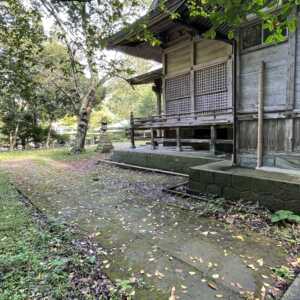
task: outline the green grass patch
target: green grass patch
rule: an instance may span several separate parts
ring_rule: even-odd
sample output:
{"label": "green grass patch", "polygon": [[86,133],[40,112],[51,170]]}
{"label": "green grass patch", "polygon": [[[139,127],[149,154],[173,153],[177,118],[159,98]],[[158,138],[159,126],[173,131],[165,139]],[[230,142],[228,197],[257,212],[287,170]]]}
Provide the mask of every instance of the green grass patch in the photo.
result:
{"label": "green grass patch", "polygon": [[29,159],[38,160],[50,160],[48,159],[57,160],[80,160],[85,158],[89,158],[97,154],[95,151],[95,146],[87,148],[84,153],[77,155],[71,155],[68,148],[50,149],[41,149],[21,151],[12,151],[4,152],[0,153],[0,161],[19,160]]}
{"label": "green grass patch", "polygon": [[[25,206],[20,200],[20,196],[17,192],[8,182],[5,176],[0,173],[0,300],[36,299],[101,299],[92,288],[94,282],[98,282],[101,274],[99,270],[100,263],[96,254],[83,251],[73,246],[79,237],[75,232],[66,226],[60,225],[54,222],[41,222],[38,217],[33,218],[31,209]],[[115,299],[120,299],[116,294]]]}

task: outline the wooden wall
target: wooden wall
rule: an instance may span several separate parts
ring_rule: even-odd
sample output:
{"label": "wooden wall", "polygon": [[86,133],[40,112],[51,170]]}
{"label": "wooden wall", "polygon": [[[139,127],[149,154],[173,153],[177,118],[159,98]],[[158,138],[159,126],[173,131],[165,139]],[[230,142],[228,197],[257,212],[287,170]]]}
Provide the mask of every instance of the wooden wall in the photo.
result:
{"label": "wooden wall", "polygon": [[220,41],[210,40],[202,40],[202,41],[195,43],[195,65],[208,63],[217,59],[228,57],[232,55],[232,49],[231,45],[228,44]]}
{"label": "wooden wall", "polygon": [[[251,51],[243,52],[240,48],[238,68],[238,132],[238,154],[239,162],[245,166],[256,167],[257,132],[257,110],[259,67],[262,61],[265,61],[264,84],[264,97],[263,145],[264,165],[300,169],[300,28],[298,28],[296,33],[289,33],[287,41],[276,45],[266,47]],[[300,27],[300,17],[299,22]]]}
{"label": "wooden wall", "polygon": [[182,42],[179,48],[177,47],[172,51],[168,52],[165,57],[165,62],[166,74],[177,74],[182,73],[186,71],[188,72],[190,70],[191,66],[191,47],[189,47],[189,43],[185,42]]}
{"label": "wooden wall", "polygon": [[269,111],[281,109],[285,109],[286,101],[287,84],[288,56],[288,42],[272,47],[267,47],[259,50],[246,53],[241,53],[240,62],[240,96],[238,110],[241,112],[257,112],[258,77],[258,74],[261,60],[265,62],[265,81],[264,94],[265,110]]}
{"label": "wooden wall", "polygon": [[[165,111],[169,114],[174,114],[188,112],[226,111],[227,108],[231,109],[232,105],[232,46],[221,41],[201,39],[189,36],[185,38],[181,37],[181,41],[177,43],[172,43],[173,45],[165,48],[163,60],[164,62],[164,87]],[[190,93],[186,92],[184,86],[187,87],[186,79],[188,77]]]}
{"label": "wooden wall", "polygon": [[180,43],[165,49],[165,56],[164,60],[165,64],[165,74],[169,77],[188,72],[195,66],[199,65],[208,64],[219,59],[224,58],[229,58],[232,54],[232,47],[228,44],[220,41],[212,40],[192,40],[190,38],[180,42]]}

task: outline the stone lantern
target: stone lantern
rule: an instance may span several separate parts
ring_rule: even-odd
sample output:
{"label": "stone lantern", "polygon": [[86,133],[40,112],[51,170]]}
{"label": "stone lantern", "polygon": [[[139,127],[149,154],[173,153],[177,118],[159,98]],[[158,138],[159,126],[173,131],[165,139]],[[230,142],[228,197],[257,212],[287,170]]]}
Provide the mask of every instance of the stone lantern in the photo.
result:
{"label": "stone lantern", "polygon": [[102,121],[101,124],[100,134],[99,138],[99,142],[97,146],[96,151],[102,153],[110,153],[113,148],[113,147],[112,143],[107,133],[107,123],[106,121]]}

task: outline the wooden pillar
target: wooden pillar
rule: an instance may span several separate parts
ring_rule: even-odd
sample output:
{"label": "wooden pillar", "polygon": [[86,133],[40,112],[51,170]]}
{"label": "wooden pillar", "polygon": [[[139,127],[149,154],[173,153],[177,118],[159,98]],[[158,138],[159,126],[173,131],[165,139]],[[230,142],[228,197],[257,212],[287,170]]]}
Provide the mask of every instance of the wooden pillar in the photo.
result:
{"label": "wooden pillar", "polygon": [[263,138],[264,130],[263,126],[264,118],[264,76],[265,64],[263,60],[260,65],[259,71],[258,86],[258,118],[257,127],[258,131],[257,136],[257,168],[258,168],[262,167],[263,163],[263,149],[264,145],[263,144]]}
{"label": "wooden pillar", "polygon": [[131,112],[130,115],[130,134],[131,144],[131,148],[134,149],[136,148],[135,143],[135,139],[134,124],[134,119],[133,112]]}
{"label": "wooden pillar", "polygon": [[154,133],[155,135],[155,131],[152,127],[151,130],[151,144],[152,150],[155,150],[155,138]]}
{"label": "wooden pillar", "polygon": [[180,134],[180,127],[177,127],[176,130],[176,150],[178,151],[182,151],[182,148]]}
{"label": "wooden pillar", "polygon": [[160,78],[159,80],[155,80],[154,85],[152,88],[152,89],[156,96],[157,100],[157,112],[158,116],[161,116],[162,112],[162,83]]}
{"label": "wooden pillar", "polygon": [[290,117],[285,120],[286,132],[285,150],[285,151],[290,153],[294,151],[294,119]]}
{"label": "wooden pillar", "polygon": [[195,46],[194,39],[192,39],[191,44],[191,63],[190,80],[190,88],[191,106],[191,112],[194,113],[195,113],[196,108],[195,99],[195,76],[194,65],[196,64],[195,57]]}
{"label": "wooden pillar", "polygon": [[211,133],[210,140],[210,153],[213,155],[215,155],[216,151],[216,132],[215,125],[211,125],[210,129]]}
{"label": "wooden pillar", "polygon": [[[297,37],[299,28],[296,28],[296,32],[289,32],[288,39],[288,67],[287,74],[288,72],[287,81],[287,110],[292,111],[295,107],[296,85],[296,81],[295,79],[296,75],[297,57],[296,53],[297,49]],[[294,140],[295,136],[294,127],[294,120],[291,115],[290,117],[286,119],[285,123],[286,129],[285,151],[289,153],[294,152]],[[297,9],[294,9],[290,17],[288,18],[296,17],[297,15]],[[297,17],[297,23],[299,26],[299,21]]]}

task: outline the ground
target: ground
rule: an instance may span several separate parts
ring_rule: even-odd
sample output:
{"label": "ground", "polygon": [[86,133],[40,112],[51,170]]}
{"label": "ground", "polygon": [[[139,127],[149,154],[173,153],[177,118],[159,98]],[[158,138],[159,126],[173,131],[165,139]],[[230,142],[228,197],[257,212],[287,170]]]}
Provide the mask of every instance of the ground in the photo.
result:
{"label": "ground", "polygon": [[82,233],[94,238],[98,242],[104,270],[113,281],[120,279],[129,279],[140,284],[135,293],[135,299],[145,299],[158,300],[169,299],[171,287],[176,286],[176,296],[180,299],[262,299],[277,281],[273,271],[287,264],[287,253],[282,242],[263,233],[256,232],[244,226],[236,226],[233,222],[202,216],[201,211],[203,207],[194,202],[166,194],[161,190],[167,186],[171,186],[184,181],[184,178],[153,173],[122,169],[97,162],[101,155],[88,153],[76,158],[65,155],[64,150],[55,150],[51,152],[32,152],[25,154],[2,156],[1,170],[8,173],[12,181],[19,190],[31,200],[34,205],[48,216],[64,223],[77,226]]}

